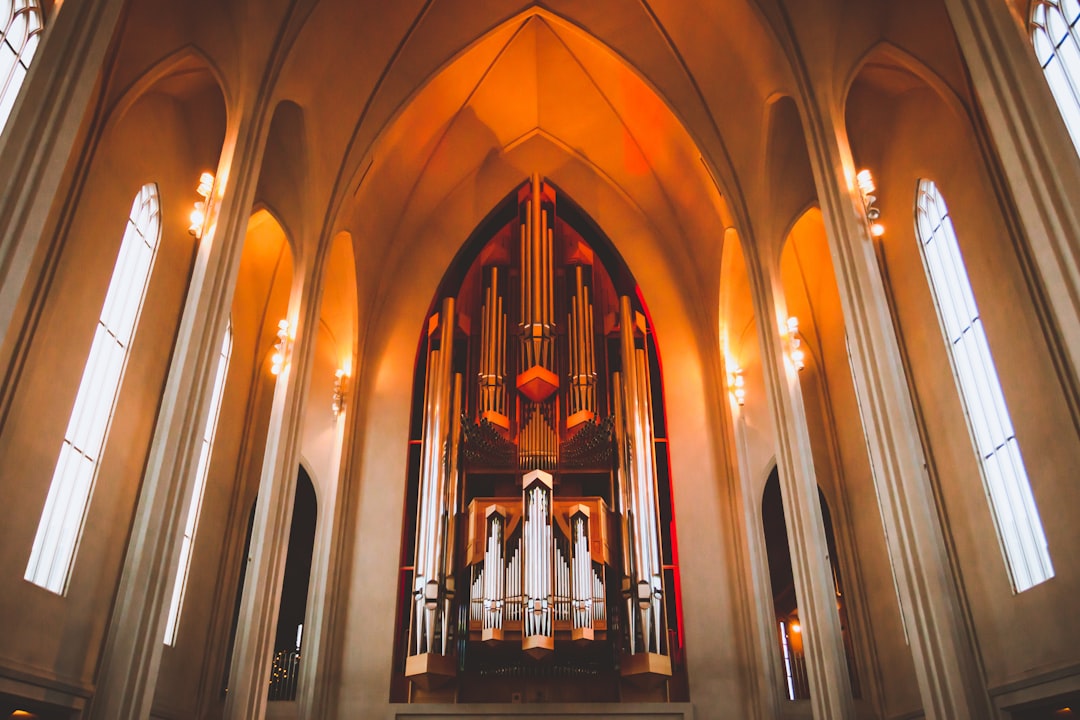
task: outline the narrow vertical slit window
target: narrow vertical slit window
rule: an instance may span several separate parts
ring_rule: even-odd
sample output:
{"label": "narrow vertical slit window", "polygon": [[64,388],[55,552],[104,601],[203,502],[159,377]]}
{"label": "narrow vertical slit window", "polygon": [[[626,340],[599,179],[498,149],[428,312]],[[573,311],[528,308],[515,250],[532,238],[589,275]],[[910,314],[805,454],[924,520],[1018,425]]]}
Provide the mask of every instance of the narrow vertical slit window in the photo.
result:
{"label": "narrow vertical slit window", "polygon": [[1080,21],[1080,0],[1039,0],[1033,6],[1031,20],[1031,38],[1038,61],[1042,67],[1048,83],[1070,133],[1074,146],[1080,150],[1080,37],[1078,25]]}
{"label": "narrow vertical slit window", "polygon": [[29,581],[58,594],[65,593],[97,474],[101,454],[105,445],[132,340],[141,311],[160,238],[160,208],[156,184],[147,184],[141,188],[134,201],[55,469],[24,577]]}
{"label": "narrow vertical slit window", "polygon": [[945,201],[933,181],[920,180],[916,211],[916,228],[921,252],[973,441],[978,455],[985,488],[1015,592],[1021,592],[1054,576],[1046,539],[1008,410]]}
{"label": "narrow vertical slit window", "polygon": [[2,132],[21,86],[37,48],[42,29],[42,12],[38,0],[0,0],[0,132]]}
{"label": "narrow vertical slit window", "polygon": [[221,348],[207,416],[204,426],[192,497],[181,541],[180,559],[168,613],[165,635],[165,643],[170,646],[174,645],[177,638],[180,615],[183,605],[191,562],[194,538],[197,528],[212,455],[213,446],[232,349],[231,319],[226,328]]}

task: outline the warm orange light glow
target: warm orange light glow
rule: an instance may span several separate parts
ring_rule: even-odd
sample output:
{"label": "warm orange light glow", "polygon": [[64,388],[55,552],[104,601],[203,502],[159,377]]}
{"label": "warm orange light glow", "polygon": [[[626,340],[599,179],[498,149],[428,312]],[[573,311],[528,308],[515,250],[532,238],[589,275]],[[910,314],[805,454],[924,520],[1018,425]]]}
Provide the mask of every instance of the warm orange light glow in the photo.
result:
{"label": "warm orange light glow", "polygon": [[797,633],[801,633],[801,625],[797,622],[792,622],[789,626],[792,632]]}
{"label": "warm orange light glow", "polygon": [[859,170],[856,176],[856,181],[859,188],[864,197],[874,192],[876,188],[871,172],[867,169]]}
{"label": "warm orange light glow", "polygon": [[881,222],[876,222],[871,224],[870,231],[873,237],[880,237],[884,235],[885,231],[885,227]]}

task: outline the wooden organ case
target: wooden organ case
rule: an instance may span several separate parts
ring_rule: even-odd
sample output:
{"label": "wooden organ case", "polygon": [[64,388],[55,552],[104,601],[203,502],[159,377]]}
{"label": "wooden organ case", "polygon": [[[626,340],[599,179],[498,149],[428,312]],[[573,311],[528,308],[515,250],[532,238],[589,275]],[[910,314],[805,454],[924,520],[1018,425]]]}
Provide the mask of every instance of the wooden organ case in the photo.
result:
{"label": "wooden organ case", "polygon": [[611,249],[604,264],[596,247],[604,242],[573,206],[565,203],[572,222],[565,220],[553,186],[534,175],[469,244],[476,252],[447,275],[421,341],[415,390],[395,670],[392,701],[471,702],[686,700],[667,454],[656,351],[634,284]]}

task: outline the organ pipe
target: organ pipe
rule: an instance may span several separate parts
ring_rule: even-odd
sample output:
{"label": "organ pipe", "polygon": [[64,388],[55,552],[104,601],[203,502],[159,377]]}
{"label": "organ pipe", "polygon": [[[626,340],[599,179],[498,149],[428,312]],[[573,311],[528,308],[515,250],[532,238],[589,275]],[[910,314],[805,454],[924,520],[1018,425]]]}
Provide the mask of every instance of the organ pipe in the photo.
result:
{"label": "organ pipe", "polygon": [[446,298],[430,335],[424,406],[424,423],[422,440],[420,489],[418,504],[416,558],[413,585],[413,604],[410,655],[417,656],[432,653],[444,656],[448,653],[453,590],[451,577],[454,570],[453,541],[458,499],[457,462],[461,397],[461,376],[452,372],[455,317],[454,298]]}
{"label": "organ pipe", "polygon": [[542,183],[538,174],[533,174],[530,183],[530,195],[525,204],[520,243],[521,295],[520,308],[520,323],[523,345],[522,372],[540,366],[551,373],[554,369],[554,355],[552,345],[552,334],[554,323],[553,269],[554,249],[554,234],[551,211],[543,206]]}
{"label": "organ pipe", "polygon": [[629,297],[620,297],[619,319],[622,372],[617,384],[620,437],[620,499],[625,505],[626,531],[631,548],[626,569],[629,581],[627,597],[629,618],[640,628],[641,645],[637,644],[637,632],[631,630],[631,653],[664,653],[662,639],[664,634],[663,599],[664,592],[661,560],[650,383],[648,365],[644,350],[636,348],[634,336],[634,317]]}
{"label": "organ pipe", "polygon": [[574,267],[574,290],[571,300],[567,326],[569,353],[570,376],[571,380],[568,407],[568,425],[573,426],[596,415],[595,373],[595,348],[592,304],[589,287],[585,283],[581,264]]}

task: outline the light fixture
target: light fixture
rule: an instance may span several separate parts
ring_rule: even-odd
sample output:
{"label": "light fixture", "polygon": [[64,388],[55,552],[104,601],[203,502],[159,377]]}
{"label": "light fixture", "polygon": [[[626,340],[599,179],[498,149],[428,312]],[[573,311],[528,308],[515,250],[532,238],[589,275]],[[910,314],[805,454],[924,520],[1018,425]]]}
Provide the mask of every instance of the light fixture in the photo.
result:
{"label": "light fixture", "polygon": [[204,231],[208,213],[209,199],[213,189],[214,177],[210,172],[203,172],[200,176],[196,192],[203,199],[194,203],[194,207],[190,215],[189,234],[200,240]]}
{"label": "light fixture", "polygon": [[290,325],[288,320],[284,319],[278,323],[278,330],[276,334],[277,340],[274,346],[274,353],[271,358],[272,364],[271,369],[271,373],[276,376],[280,374],[289,363],[292,343],[292,338],[290,332]]}
{"label": "light fixture", "polygon": [[856,180],[862,200],[871,235],[876,238],[882,237],[885,232],[885,225],[879,221],[881,213],[875,204],[877,197],[873,194],[877,189],[871,173],[867,168],[857,172]]}
{"label": "light fixture", "polygon": [[733,368],[729,373],[728,377],[729,383],[729,389],[738,406],[742,407],[745,403],[746,394],[744,372],[742,369],[733,363],[728,364]]}
{"label": "light fixture", "polygon": [[343,411],[345,403],[346,382],[348,375],[344,369],[338,368],[335,373],[335,380],[333,389],[332,408],[334,415],[337,416]]}
{"label": "light fixture", "polygon": [[805,368],[805,351],[801,348],[802,340],[799,331],[799,322],[797,317],[793,316],[787,319],[786,326],[786,334],[788,346],[788,352],[792,363],[796,370],[801,371]]}

